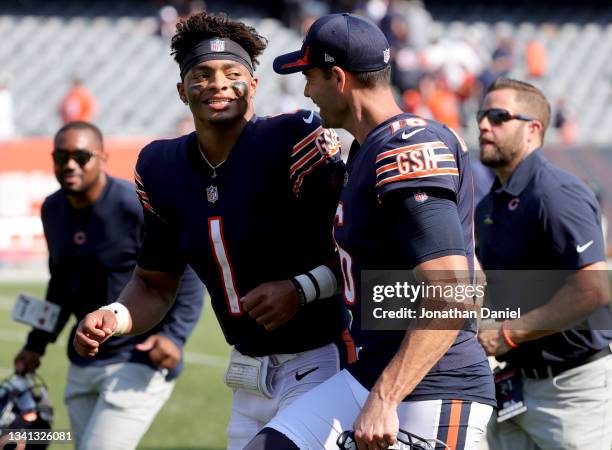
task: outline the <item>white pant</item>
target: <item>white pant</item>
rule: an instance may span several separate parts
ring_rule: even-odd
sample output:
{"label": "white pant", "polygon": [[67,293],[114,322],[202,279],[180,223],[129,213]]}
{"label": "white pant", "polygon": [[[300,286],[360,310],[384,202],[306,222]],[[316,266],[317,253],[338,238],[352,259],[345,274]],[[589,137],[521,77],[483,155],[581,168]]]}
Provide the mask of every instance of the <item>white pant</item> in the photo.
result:
{"label": "white pant", "polygon": [[241,389],[233,391],[233,396],[231,418],[227,429],[228,445],[228,450],[241,450],[265,425],[273,417],[297,399],[301,395],[336,374],[340,369],[340,358],[338,350],[335,344],[330,344],[316,349],[296,354],[294,358],[276,365],[274,356],[269,357],[271,364],[268,371],[268,379],[271,383],[273,395],[270,399]]}
{"label": "white pant", "polygon": [[610,450],[612,446],[612,355],[566,371],[553,378],[535,380],[523,377],[523,392],[527,411],[499,424],[494,416],[491,420],[487,433],[487,438],[490,448],[496,450],[584,450]]}
{"label": "white pant", "polygon": [[67,385],[64,397],[68,412],[76,448],[80,450],[134,450],[156,415],[171,394],[175,383],[166,381],[163,373],[143,364],[131,363],[119,363],[105,366],[78,366],[72,363],[69,367]]}
{"label": "white pant", "polygon": [[[270,421],[266,426],[277,430],[289,438],[302,450],[338,450],[336,442],[340,434],[344,431],[353,429],[353,424],[370,393],[346,369],[300,398]],[[423,438],[435,446],[436,439],[453,444],[452,450],[477,450],[493,408],[485,404],[445,400],[420,401],[402,402],[397,409],[400,424],[400,428]],[[394,448],[404,448],[400,444]]]}

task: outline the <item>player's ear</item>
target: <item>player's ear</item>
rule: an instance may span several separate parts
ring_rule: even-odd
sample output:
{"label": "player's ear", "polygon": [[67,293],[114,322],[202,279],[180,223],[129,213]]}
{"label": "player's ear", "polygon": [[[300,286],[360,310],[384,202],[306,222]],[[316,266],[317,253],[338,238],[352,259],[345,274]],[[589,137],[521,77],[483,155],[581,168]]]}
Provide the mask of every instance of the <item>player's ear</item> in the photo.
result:
{"label": "player's ear", "polygon": [[178,82],[176,86],[180,100],[186,105],[189,103],[185,94],[184,85],[182,82]]}
{"label": "player's ear", "polygon": [[534,138],[532,139],[541,140],[543,126],[542,125],[538,120],[534,120],[528,123],[530,135]]}
{"label": "player's ear", "polygon": [[256,92],[258,85],[259,80],[257,77],[253,76],[249,82],[249,88],[251,96],[254,96]]}
{"label": "player's ear", "polygon": [[331,69],[331,78],[335,83],[336,87],[339,92],[343,92],[345,89],[347,79],[346,76],[346,72],[338,66],[333,66]]}

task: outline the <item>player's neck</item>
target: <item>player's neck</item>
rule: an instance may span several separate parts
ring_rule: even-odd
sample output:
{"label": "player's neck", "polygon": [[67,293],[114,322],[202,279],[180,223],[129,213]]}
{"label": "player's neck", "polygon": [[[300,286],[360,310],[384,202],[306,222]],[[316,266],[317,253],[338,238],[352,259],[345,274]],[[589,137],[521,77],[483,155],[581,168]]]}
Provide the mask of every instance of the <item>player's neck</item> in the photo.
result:
{"label": "player's neck", "polygon": [[396,103],[391,91],[389,88],[381,88],[377,89],[368,89],[358,90],[351,103],[352,119],[353,124],[347,125],[354,129],[345,128],[354,135],[359,143],[363,144],[369,133],[380,124],[393,117],[403,112]]}
{"label": "player's neck", "polygon": [[228,157],[247,123],[254,114],[250,113],[238,121],[227,125],[217,125],[205,124],[196,122],[196,132],[202,153],[210,164],[217,165],[225,161]]}
{"label": "player's neck", "polygon": [[74,209],[81,209],[91,205],[97,201],[102,194],[107,183],[107,178],[105,174],[101,173],[98,180],[91,188],[84,192],[78,193],[66,193],[69,202]]}

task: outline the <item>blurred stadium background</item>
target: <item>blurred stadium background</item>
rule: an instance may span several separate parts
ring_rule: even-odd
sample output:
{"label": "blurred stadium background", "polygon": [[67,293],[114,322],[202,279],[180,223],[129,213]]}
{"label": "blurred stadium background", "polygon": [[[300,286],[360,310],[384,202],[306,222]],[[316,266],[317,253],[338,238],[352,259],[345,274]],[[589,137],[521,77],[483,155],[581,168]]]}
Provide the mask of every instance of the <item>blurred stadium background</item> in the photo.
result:
{"label": "blurred stadium background", "polygon": [[[354,11],[378,21],[392,44],[393,78],[398,102],[409,111],[441,121],[462,132],[477,161],[477,127],[474,117],[483,91],[497,76],[507,75],[531,82],[542,89],[553,105],[553,118],[544,149],[549,158],[586,181],[599,196],[605,216],[612,211],[612,7],[609,1],[543,1],[536,4],[523,0],[511,2],[479,1],[342,0],[206,1],[173,0],[15,0],[0,2],[0,312],[0,376],[6,375],[12,367],[12,357],[23,342],[26,328],[10,322],[10,310],[17,292],[25,290],[42,297],[46,278],[46,249],[38,212],[43,199],[58,187],[51,170],[51,137],[68,115],[88,114],[107,136],[110,174],[130,179],[137,153],[144,144],[157,137],[171,137],[191,130],[190,113],[176,96],[178,70],[169,53],[169,42],[176,20],[198,11],[225,12],[252,25],[270,41],[256,72],[260,80],[255,109],[261,116],[314,105],[302,96],[303,76],[279,77],[271,70],[274,55],[300,46],[303,32],[316,17],[327,12]],[[188,370],[143,443],[143,448],[223,448],[230,394],[220,384],[227,351],[209,308],[188,347]],[[52,386],[60,429],[68,426],[61,399],[65,370],[64,344],[55,346],[46,357],[42,374]],[[89,113],[69,95],[77,79],[87,92]],[[485,171],[477,185],[482,193],[488,188]],[[343,141],[350,143],[350,136],[343,134]]]}

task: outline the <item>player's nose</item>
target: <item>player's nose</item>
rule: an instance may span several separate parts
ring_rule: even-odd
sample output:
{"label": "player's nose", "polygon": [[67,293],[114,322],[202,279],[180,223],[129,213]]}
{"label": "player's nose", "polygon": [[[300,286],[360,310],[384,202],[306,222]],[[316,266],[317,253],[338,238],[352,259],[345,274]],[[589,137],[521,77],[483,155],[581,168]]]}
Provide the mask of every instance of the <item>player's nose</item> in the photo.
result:
{"label": "player's nose", "polygon": [[491,125],[489,121],[488,117],[484,116],[478,123],[478,127],[481,134],[486,131],[490,131],[491,129]]}
{"label": "player's nose", "polygon": [[69,158],[67,162],[63,165],[63,169],[73,171],[79,169],[80,166],[79,165],[73,158]]}
{"label": "player's nose", "polygon": [[210,75],[208,87],[212,89],[222,90],[224,89],[228,89],[230,85],[230,80],[221,72],[216,71]]}

